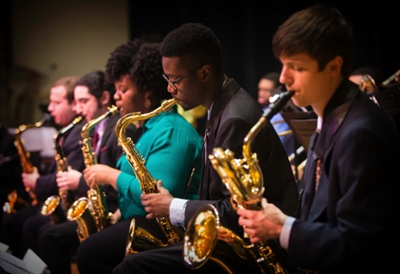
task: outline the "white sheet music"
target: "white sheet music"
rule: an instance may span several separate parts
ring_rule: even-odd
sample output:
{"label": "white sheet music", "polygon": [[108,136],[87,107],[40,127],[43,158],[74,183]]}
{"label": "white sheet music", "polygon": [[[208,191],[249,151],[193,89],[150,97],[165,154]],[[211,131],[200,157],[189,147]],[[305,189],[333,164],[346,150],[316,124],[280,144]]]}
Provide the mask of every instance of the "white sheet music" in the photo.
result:
{"label": "white sheet music", "polygon": [[5,273],[20,274],[33,274],[33,273],[27,270],[24,262],[18,258],[17,258],[9,253],[8,252],[0,251],[0,264],[1,270],[5,271]]}
{"label": "white sheet music", "polygon": [[20,259],[5,251],[0,250],[0,273],[25,274],[41,274],[46,272],[47,266],[32,250],[28,249],[25,255],[23,260]]}

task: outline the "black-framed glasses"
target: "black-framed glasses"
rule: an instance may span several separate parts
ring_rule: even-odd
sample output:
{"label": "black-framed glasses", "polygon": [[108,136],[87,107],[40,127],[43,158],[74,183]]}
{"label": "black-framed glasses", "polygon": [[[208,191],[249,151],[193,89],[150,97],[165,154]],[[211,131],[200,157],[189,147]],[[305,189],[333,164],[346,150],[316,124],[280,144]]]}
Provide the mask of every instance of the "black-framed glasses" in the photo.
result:
{"label": "black-framed glasses", "polygon": [[204,65],[201,66],[196,68],[190,71],[186,74],[175,79],[176,80],[171,81],[168,76],[163,73],[163,75],[162,73],[164,79],[176,90],[177,90],[177,87],[174,85],[183,79],[187,77],[196,71],[204,66]]}

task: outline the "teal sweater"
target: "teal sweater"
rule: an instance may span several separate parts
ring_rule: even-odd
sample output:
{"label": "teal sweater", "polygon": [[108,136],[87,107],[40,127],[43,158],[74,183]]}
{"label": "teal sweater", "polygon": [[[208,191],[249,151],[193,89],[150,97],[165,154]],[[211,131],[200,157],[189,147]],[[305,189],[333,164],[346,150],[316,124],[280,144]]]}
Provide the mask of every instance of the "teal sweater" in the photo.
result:
{"label": "teal sweater", "polygon": [[[198,195],[198,189],[201,178],[201,160],[197,160],[201,157],[202,139],[192,125],[187,122],[182,116],[175,112],[164,112],[147,120],[143,128],[142,136],[137,140],[136,147],[145,161],[145,167],[153,179],[162,181],[164,187],[169,190],[172,196],[178,198],[197,199]],[[141,203],[140,195],[142,194],[141,185],[124,153],[117,163],[117,168],[122,171],[117,179],[117,184],[119,207],[122,214],[122,220],[135,216],[145,216],[146,214]],[[186,196],[185,195],[191,172],[195,165],[197,165]]]}

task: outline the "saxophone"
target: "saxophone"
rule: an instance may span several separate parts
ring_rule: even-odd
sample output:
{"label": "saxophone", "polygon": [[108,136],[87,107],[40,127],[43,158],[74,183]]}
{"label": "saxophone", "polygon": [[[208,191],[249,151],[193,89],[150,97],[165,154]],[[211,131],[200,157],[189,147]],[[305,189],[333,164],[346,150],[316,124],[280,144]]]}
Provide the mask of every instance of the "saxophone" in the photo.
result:
{"label": "saxophone", "polygon": [[[115,127],[115,131],[118,139],[118,143],[122,148],[140,184],[141,190],[145,193],[157,193],[157,181],[149,173],[145,166],[145,161],[140,153],[135,146],[131,138],[125,138],[126,127],[141,120],[146,120],[163,112],[168,110],[177,103],[176,99],[171,99],[166,101],[158,108],[149,113],[143,115],[139,112],[129,113],[122,117],[117,123]],[[171,244],[176,243],[180,240],[180,236],[171,224],[169,218],[165,217],[155,218],[167,239],[167,243],[164,243],[145,230],[136,226],[134,218],[132,219],[128,235],[125,255],[134,254],[139,252],[132,249],[132,244],[135,239],[142,240],[152,246],[159,247],[164,247]]]}
{"label": "saxophone", "polygon": [[[59,190],[59,195],[53,195],[47,198],[43,205],[41,209],[41,214],[45,216],[50,216],[54,224],[62,223],[66,221],[66,214],[69,207],[68,195],[68,191],[63,191]],[[57,165],[58,172],[63,172],[68,170],[68,163],[63,151],[62,146],[60,143],[60,139],[77,124],[81,122],[83,116],[78,116],[68,125],[60,130],[59,130],[54,139],[56,153],[55,158]]]}
{"label": "saxophone", "polygon": [[[22,133],[31,128],[39,128],[44,124],[50,121],[52,117],[47,113],[42,120],[38,122],[31,124],[23,124],[18,127],[15,131],[15,136],[14,145],[17,149],[17,150],[22,168],[22,173],[33,173],[34,167],[30,158],[30,153],[25,149],[24,141],[21,137]],[[17,200],[17,192],[14,190],[8,195],[9,201],[4,204],[3,209],[4,212],[9,213],[14,212],[14,205]],[[36,205],[38,201],[34,192],[28,187],[25,188],[31,199],[31,206]]]}
{"label": "saxophone", "polygon": [[[248,244],[247,236],[245,232],[242,238],[230,230],[220,225],[218,212],[214,206],[210,205],[206,205],[198,210],[194,216],[190,221],[185,234],[183,255],[185,263],[189,268],[199,268],[209,259],[215,261],[228,272],[232,272],[227,262],[223,262],[212,254],[218,239],[229,243],[240,258],[245,259],[247,254],[256,261],[262,273],[288,273],[285,264],[286,255],[275,239],[273,239],[255,244]],[[231,203],[234,209],[243,208],[257,210],[261,210],[260,202],[263,196],[264,188],[263,176],[259,166],[256,153],[252,154],[250,149],[252,142],[255,137],[270,118],[278,112],[289,100],[295,93],[291,91],[281,93],[279,98],[269,106],[257,123],[253,126],[246,136],[242,147],[243,159],[234,159],[234,153],[228,149],[224,151],[220,148],[214,148],[212,153],[209,158],[213,167],[217,172],[225,185],[231,194]]]}
{"label": "saxophone", "polygon": [[[75,201],[68,210],[67,215],[67,219],[71,221],[75,220],[78,224],[77,233],[81,242],[96,232],[103,230],[106,227],[110,226],[112,222],[112,213],[108,211],[108,209],[105,198],[105,194],[101,185],[96,185],[96,187],[89,189],[87,193],[88,198],[82,197]],[[91,137],[89,137],[89,133],[94,129],[96,125],[106,118],[114,115],[118,113],[118,107],[113,106],[107,109],[109,110],[101,116],[88,122],[82,129],[81,133],[82,139],[82,149],[84,160],[86,167],[90,167],[98,163],[95,154],[92,149],[91,141]]]}

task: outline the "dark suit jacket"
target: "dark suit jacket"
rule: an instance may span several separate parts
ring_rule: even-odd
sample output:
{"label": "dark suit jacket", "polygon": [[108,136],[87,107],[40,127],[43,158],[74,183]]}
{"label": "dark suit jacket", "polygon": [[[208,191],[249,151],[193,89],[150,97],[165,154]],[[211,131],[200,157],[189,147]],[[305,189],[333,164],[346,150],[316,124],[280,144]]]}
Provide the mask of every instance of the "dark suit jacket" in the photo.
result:
{"label": "dark suit jacket", "polygon": [[[62,148],[68,164],[71,168],[82,172],[85,166],[82,152],[80,143],[81,137],[81,132],[82,128],[85,124],[84,118],[82,121],[74,126],[71,130],[64,134],[64,139],[62,144]],[[54,195],[58,195],[58,187],[56,182],[57,166],[55,159],[54,158],[49,174],[44,175],[39,177],[36,183],[35,193],[37,197],[38,201],[44,202],[49,196]],[[73,199],[78,198],[77,191],[74,191],[74,195]]]}
{"label": "dark suit jacket", "polygon": [[[118,113],[107,119],[105,126],[104,134],[101,142],[99,151],[96,156],[98,164],[103,164],[115,168],[118,160],[122,154],[122,147],[118,146],[117,138],[114,129],[116,124],[120,118],[120,114]],[[102,187],[105,193],[105,194],[109,212],[114,212],[118,207],[118,195],[117,191],[112,186],[108,185],[103,185]],[[79,196],[87,196],[87,192],[89,188],[83,176],[81,176],[79,184]],[[132,136],[137,128],[133,127],[129,127],[126,132],[127,136]]]}
{"label": "dark suit jacket", "polygon": [[[203,170],[203,178],[199,190],[199,200],[188,202],[185,212],[185,226],[200,206],[211,203],[217,207],[222,224],[242,236],[243,230],[238,224],[238,218],[236,212],[232,207],[230,200],[231,195],[218,174],[211,165],[208,156],[215,146],[235,152],[235,159],[243,158],[242,149],[244,138],[261,117],[263,113],[261,107],[235,80],[228,78],[214,100],[209,121],[209,133],[206,156],[207,160]],[[257,154],[257,158],[264,177],[264,197],[288,214],[294,215],[297,206],[298,196],[297,188],[288,158],[280,140],[272,125],[268,122],[259,132],[252,143],[251,152]]]}
{"label": "dark suit jacket", "polygon": [[[399,239],[397,228],[392,219],[398,214],[397,198],[400,179],[398,170],[400,166],[399,156],[400,152],[398,138],[394,128],[382,110],[370,100],[366,94],[359,91],[358,87],[346,80],[341,85],[328,103],[324,114],[321,132],[317,139],[315,135],[311,138],[304,178],[304,192],[301,203],[301,218],[294,222],[289,240],[288,261],[291,266],[318,270],[322,273],[385,273],[394,268],[394,252],[389,251]],[[315,160],[318,158],[322,159],[323,163],[319,186],[315,195]]]}

